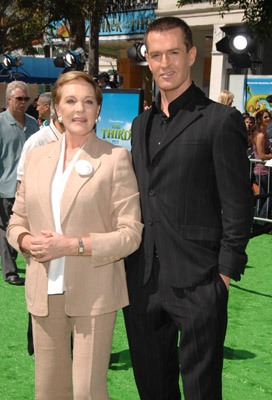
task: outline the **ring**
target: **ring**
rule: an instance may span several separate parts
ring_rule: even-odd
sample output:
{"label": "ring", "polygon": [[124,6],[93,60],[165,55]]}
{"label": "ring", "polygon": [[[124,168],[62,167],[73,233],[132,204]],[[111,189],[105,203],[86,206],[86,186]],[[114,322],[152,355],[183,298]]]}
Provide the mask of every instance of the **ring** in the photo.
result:
{"label": "ring", "polygon": [[42,255],[39,251],[37,254],[37,258],[38,256],[39,258],[43,256]]}

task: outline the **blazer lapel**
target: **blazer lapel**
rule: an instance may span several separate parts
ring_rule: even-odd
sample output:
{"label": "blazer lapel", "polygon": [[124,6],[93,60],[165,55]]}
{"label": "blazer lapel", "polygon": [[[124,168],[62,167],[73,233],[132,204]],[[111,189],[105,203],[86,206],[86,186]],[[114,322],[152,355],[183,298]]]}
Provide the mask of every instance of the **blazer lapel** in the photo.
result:
{"label": "blazer lapel", "polygon": [[[142,154],[144,159],[145,165],[148,165],[150,162],[150,158],[148,152],[149,147],[148,144],[148,132],[150,132],[154,115],[152,111],[151,113],[151,108],[150,111],[147,111],[147,117],[142,119],[140,124],[140,128],[136,133],[136,135],[139,135],[139,138],[141,153]],[[134,157],[137,157],[137,154],[135,154]]]}
{"label": "blazer lapel", "polygon": [[100,163],[100,159],[97,159],[97,154],[99,145],[99,141],[94,132],[87,141],[78,158],[78,160],[86,160],[92,165],[93,169],[90,175],[84,176],[80,175],[76,172],[74,166],[67,181],[65,187],[62,198],[61,205],[61,223],[62,225],[66,217],[72,206],[74,200],[80,190],[84,184],[92,178],[96,171],[99,167]]}
{"label": "blazer lapel", "polygon": [[55,225],[53,217],[51,202],[51,185],[52,181],[59,159],[61,148],[62,137],[56,144],[52,146],[52,150],[46,155],[39,165],[37,190],[38,192],[38,197],[42,211],[44,212],[45,219],[49,222],[50,229],[55,230]]}

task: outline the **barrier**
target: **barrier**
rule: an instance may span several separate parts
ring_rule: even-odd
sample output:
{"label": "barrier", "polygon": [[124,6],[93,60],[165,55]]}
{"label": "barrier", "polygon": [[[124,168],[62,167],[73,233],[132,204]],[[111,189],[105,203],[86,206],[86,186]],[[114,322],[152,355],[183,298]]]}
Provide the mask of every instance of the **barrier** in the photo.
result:
{"label": "barrier", "polygon": [[[267,161],[257,160],[259,159],[250,158],[250,177],[253,190],[254,194],[254,215],[253,230],[250,237],[253,237],[268,232],[272,230],[272,168]],[[264,164],[268,171],[268,175],[261,175],[261,169],[259,169],[259,173],[256,175],[254,171],[256,164]]]}

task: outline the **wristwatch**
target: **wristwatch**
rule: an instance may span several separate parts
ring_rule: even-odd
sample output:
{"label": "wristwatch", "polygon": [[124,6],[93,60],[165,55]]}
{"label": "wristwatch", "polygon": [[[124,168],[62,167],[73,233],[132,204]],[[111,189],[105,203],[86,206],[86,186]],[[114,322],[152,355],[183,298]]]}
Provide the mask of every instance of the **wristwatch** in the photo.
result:
{"label": "wristwatch", "polygon": [[84,253],[84,247],[83,242],[81,238],[79,238],[78,241],[79,246],[78,249],[78,253],[79,255],[83,255]]}

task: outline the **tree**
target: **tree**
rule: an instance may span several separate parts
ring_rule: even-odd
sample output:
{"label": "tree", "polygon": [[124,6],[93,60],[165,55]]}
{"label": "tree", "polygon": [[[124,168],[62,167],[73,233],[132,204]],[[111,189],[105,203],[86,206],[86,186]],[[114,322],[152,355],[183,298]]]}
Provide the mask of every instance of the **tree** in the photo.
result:
{"label": "tree", "polygon": [[34,54],[35,50],[32,44],[33,40],[42,40],[44,29],[45,31],[44,18],[37,11],[36,7],[30,4],[23,8],[21,6],[20,1],[14,0],[3,0],[0,4],[0,54],[23,48],[28,54]]}
{"label": "tree", "polygon": [[[223,16],[225,12],[229,12],[233,6],[239,6],[244,12],[243,21],[248,24],[260,41],[263,41],[268,38],[272,36],[272,9],[271,0],[208,0],[211,4],[220,6],[220,9]],[[202,1],[196,0],[177,0],[177,6],[181,7],[186,4],[193,3],[199,3]]]}
{"label": "tree", "polygon": [[0,53],[21,48],[29,54],[35,53],[33,46],[33,41],[42,41],[43,35],[47,33],[49,29],[53,27],[56,22],[62,21],[69,31],[68,49],[74,50],[78,47],[86,48],[86,21],[90,22],[89,33],[90,37],[89,56],[89,72],[93,74],[98,73],[98,57],[99,29],[102,18],[107,18],[107,14],[113,14],[131,9],[131,0],[58,0],[2,0],[0,7]]}

